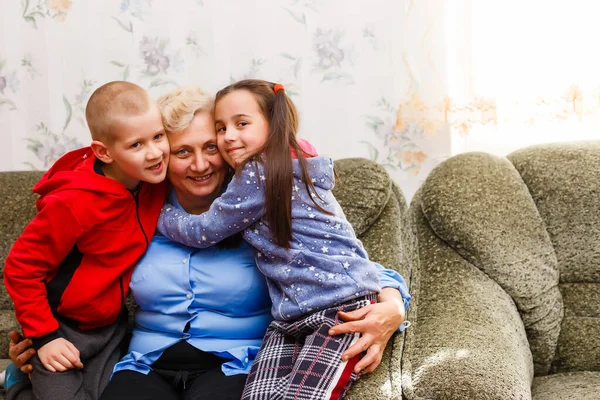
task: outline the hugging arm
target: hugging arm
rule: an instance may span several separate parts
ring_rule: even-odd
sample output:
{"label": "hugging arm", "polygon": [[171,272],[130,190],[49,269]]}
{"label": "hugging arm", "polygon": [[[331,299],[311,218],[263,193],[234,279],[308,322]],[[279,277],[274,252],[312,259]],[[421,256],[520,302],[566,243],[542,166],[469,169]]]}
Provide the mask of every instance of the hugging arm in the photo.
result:
{"label": "hugging arm", "polygon": [[341,319],[346,322],[333,327],[330,331],[330,335],[335,335],[352,332],[361,332],[361,338],[341,355],[345,359],[349,359],[363,352],[367,352],[354,367],[355,372],[363,371],[367,373],[373,372],[381,362],[386,345],[394,333],[403,330],[407,311],[411,298],[405,280],[398,272],[385,268],[376,262],[375,264],[382,289],[378,297],[378,302],[348,313],[340,312]]}
{"label": "hugging arm", "polygon": [[242,231],[260,220],[264,212],[265,197],[264,182],[264,170],[262,164],[255,162],[248,162],[242,171],[234,176],[224,193],[213,202],[209,210],[199,215],[190,214],[167,203],[163,206],[156,229],[165,236],[175,241],[191,247],[202,248],[207,248],[230,236]]}
{"label": "hugging arm", "polygon": [[408,310],[412,296],[409,293],[408,287],[404,279],[401,274],[396,271],[389,269],[384,268],[381,264],[375,263],[377,270],[378,277],[382,288],[392,288],[397,289],[400,295],[405,310]]}
{"label": "hugging arm", "polygon": [[404,321],[406,317],[406,312],[403,299],[398,289],[387,287],[381,290],[378,297],[378,303],[368,305],[360,309],[348,313],[344,312],[339,313],[341,319],[347,322],[332,327],[328,333],[333,336],[345,333],[361,332],[361,338],[341,355],[343,359],[347,360],[365,351],[365,356],[355,365],[354,370],[358,374],[362,369],[366,373],[373,372],[381,362],[386,345],[392,336]]}

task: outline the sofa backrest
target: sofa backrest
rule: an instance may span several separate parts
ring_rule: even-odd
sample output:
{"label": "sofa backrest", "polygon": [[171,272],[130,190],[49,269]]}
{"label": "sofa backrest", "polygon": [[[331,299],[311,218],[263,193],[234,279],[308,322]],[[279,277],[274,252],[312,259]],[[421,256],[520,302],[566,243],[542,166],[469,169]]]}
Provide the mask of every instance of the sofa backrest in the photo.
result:
{"label": "sofa backrest", "polygon": [[[15,240],[22,232],[27,223],[32,219],[35,214],[35,201],[37,197],[31,190],[33,186],[41,177],[44,172],[36,171],[28,171],[26,172],[0,172],[0,199],[2,199],[0,210],[0,265],[3,271],[4,263],[7,255]],[[0,310],[5,310],[12,309],[12,303],[2,283],[0,286]]]}
{"label": "sofa backrest", "polygon": [[563,372],[581,370],[600,370],[600,141],[536,146],[518,151],[508,156],[525,183],[543,221],[555,251],[560,278],[559,287],[564,302],[564,314],[552,367],[552,371]]}
{"label": "sofa backrest", "polygon": [[483,153],[466,153],[451,158],[432,171],[420,191],[423,214],[434,233],[468,262],[494,280],[511,296],[519,311],[527,334],[536,376],[559,371],[600,370],[600,142],[537,146],[513,153],[507,157],[498,157]]}
{"label": "sofa backrest", "polygon": [[363,243],[368,252],[370,259],[399,272],[409,282],[414,260],[413,253],[414,249],[413,240],[407,221],[407,204],[402,192],[392,180],[386,170],[380,165],[362,158],[350,158],[335,161],[335,167],[337,178],[333,193],[340,204],[347,218],[355,230],[356,234]]}
{"label": "sofa backrest", "polygon": [[[35,214],[35,200],[37,196],[32,193],[31,188],[42,177],[42,172],[36,171],[26,172],[0,172],[0,271],[2,271],[6,257],[12,245],[27,224]],[[14,316],[12,301],[5,288],[2,280],[0,284],[0,358],[6,357],[8,349],[8,331],[16,329],[20,330]]]}

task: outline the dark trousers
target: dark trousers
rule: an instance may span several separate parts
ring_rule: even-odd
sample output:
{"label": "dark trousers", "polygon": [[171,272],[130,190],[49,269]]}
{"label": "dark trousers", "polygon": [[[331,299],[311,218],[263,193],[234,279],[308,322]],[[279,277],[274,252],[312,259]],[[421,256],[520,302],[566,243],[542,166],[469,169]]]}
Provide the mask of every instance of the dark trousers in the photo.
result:
{"label": "dark trousers", "polygon": [[41,363],[37,355],[32,358],[33,369],[31,383],[27,382],[20,383],[11,388],[7,394],[7,399],[28,400],[32,399],[39,400],[97,400],[108,383],[113,367],[122,355],[123,342],[127,329],[127,319],[122,316],[117,323],[105,327],[88,330],[81,330],[75,327],[73,323],[59,320],[59,333],[73,344],[80,352],[80,359],[84,365],[84,369],[73,369],[63,372],[49,372]]}
{"label": "dark trousers", "polygon": [[120,371],[113,376],[100,400],[156,400],[198,400],[202,399],[221,400],[240,400],[247,375],[243,374],[239,375],[225,376],[221,370],[221,365],[228,360],[197,349],[186,342],[182,341],[166,350],[160,358],[152,366],[152,371],[146,375],[133,371]]}

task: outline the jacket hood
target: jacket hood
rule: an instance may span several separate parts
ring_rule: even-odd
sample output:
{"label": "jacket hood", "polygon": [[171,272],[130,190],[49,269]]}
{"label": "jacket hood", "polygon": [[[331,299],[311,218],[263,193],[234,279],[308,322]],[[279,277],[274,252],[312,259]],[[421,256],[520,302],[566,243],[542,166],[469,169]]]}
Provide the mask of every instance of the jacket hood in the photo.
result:
{"label": "jacket hood", "polygon": [[[311,176],[312,180],[314,186],[325,190],[330,190],[334,187],[335,179],[333,162],[332,158],[319,156],[317,157],[305,158],[309,176]],[[296,159],[293,160],[294,177],[300,180],[302,179],[302,175],[299,161]]]}
{"label": "jacket hood", "polygon": [[33,188],[33,192],[42,196],[75,189],[101,193],[111,195],[122,195],[128,193],[127,188],[122,183],[104,176],[95,172],[94,165],[96,158],[90,147],[85,147],[70,152],[58,159]]}

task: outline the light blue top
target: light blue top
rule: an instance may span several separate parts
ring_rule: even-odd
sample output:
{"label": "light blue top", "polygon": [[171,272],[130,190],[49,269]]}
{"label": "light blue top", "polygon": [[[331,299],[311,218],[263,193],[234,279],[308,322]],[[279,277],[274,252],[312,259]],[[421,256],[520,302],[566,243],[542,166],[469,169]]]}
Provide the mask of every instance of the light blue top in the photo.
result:
{"label": "light blue top", "polygon": [[[244,241],[236,248],[220,249],[215,246],[201,250],[176,243],[160,235],[155,235],[147,251],[134,270],[130,286],[134,297],[139,307],[135,315],[135,326],[127,355],[115,366],[114,371],[131,370],[146,374],[151,370],[150,365],[156,361],[166,349],[183,339],[195,347],[231,360],[223,364],[222,369],[226,375],[248,373],[268,325],[272,319],[270,312],[271,303],[264,277],[256,267],[253,249]],[[379,277],[383,286],[405,290],[404,280],[396,272],[377,265]],[[182,208],[172,192],[168,201],[176,207]],[[187,333],[182,332],[189,321],[191,327]]]}
{"label": "light blue top", "polygon": [[[314,157],[305,159],[316,193],[309,193],[305,188],[298,160],[293,160],[294,182],[292,197],[292,238],[289,248],[280,247],[275,244],[265,218],[265,174],[263,164],[259,162],[248,162],[240,173],[236,173],[223,194],[213,202],[209,210],[201,215],[192,215],[177,207],[165,204],[156,228],[166,236],[180,243],[200,248],[206,248],[242,230],[244,239],[257,250],[257,266],[267,278],[270,296],[273,303],[271,311],[274,318],[280,320],[295,320],[307,315],[369,294],[378,293],[381,288],[375,263],[369,260],[366,252],[331,191],[334,185],[333,161],[326,157]],[[411,299],[401,276],[404,288],[401,292],[406,303]],[[316,207],[312,199],[316,201],[327,213]]]}

